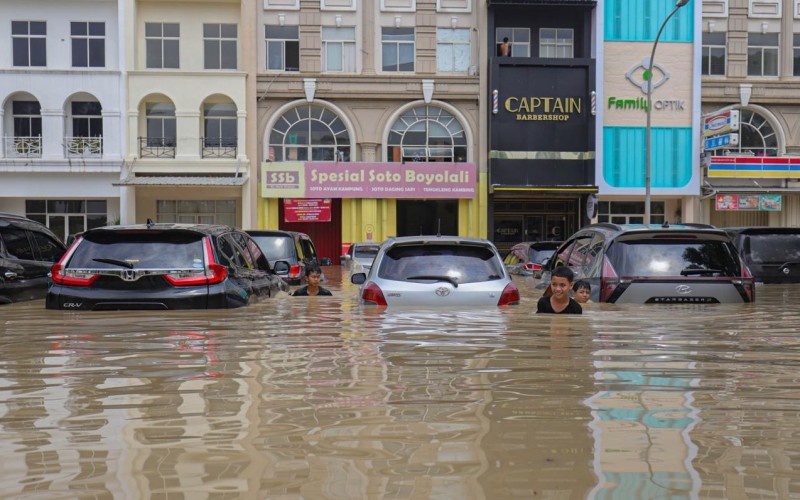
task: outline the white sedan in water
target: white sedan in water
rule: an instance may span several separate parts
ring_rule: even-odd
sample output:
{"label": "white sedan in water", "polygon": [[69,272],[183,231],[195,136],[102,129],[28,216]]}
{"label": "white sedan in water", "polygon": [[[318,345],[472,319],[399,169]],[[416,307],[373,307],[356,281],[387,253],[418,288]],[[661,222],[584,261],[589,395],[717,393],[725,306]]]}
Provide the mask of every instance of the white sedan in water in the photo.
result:
{"label": "white sedan in water", "polygon": [[415,236],[393,238],[383,243],[369,273],[358,272],[351,274],[351,282],[361,285],[359,292],[360,302],[365,305],[426,307],[493,307],[518,304],[520,299],[519,291],[512,281],[494,245],[489,241],[484,239],[449,236]]}

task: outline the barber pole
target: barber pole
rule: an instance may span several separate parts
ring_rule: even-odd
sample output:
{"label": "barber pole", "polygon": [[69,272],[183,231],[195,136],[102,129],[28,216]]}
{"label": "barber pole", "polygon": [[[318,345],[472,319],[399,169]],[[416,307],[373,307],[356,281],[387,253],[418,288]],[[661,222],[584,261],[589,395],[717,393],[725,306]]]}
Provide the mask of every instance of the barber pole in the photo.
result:
{"label": "barber pole", "polygon": [[492,102],[493,102],[492,112],[493,114],[497,114],[499,105],[498,90],[496,90],[496,89],[492,91],[493,98]]}

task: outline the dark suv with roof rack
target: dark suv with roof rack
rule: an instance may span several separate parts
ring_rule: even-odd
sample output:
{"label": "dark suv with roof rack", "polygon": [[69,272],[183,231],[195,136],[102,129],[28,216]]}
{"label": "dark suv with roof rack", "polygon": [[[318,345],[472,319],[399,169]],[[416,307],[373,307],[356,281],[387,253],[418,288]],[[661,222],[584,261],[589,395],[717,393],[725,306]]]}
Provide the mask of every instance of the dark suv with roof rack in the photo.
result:
{"label": "dark suv with roof rack", "polygon": [[51,267],[52,284],[47,294],[45,306],[49,309],[86,310],[111,310],[144,309],[152,310],[233,308],[247,305],[259,299],[273,296],[288,289],[276,272],[288,272],[289,264],[284,261],[276,262],[273,269],[255,242],[245,233],[227,226],[195,224],[149,224],[143,225],[111,226],[88,230],[80,235],[60,261]]}
{"label": "dark suv with roof rack", "polygon": [[765,283],[800,283],[800,228],[780,227],[736,227],[724,229],[731,237],[742,259],[751,271],[757,281]]}
{"label": "dark suv with roof rack", "polygon": [[591,298],[595,302],[652,304],[677,304],[749,303],[755,301],[755,287],[753,276],[737,254],[736,249],[726,232],[706,225],[690,224],[667,226],[622,225],[603,223],[588,226],[578,231],[562,244],[548,263],[542,280],[549,283],[551,271],[556,267],[567,265],[575,272],[576,278],[588,281],[592,287]]}
{"label": "dark suv with roof rack", "polygon": [[44,298],[49,284],[48,274],[52,265],[60,259],[66,250],[64,244],[44,225],[19,215],[0,213],[0,304],[38,299]]}

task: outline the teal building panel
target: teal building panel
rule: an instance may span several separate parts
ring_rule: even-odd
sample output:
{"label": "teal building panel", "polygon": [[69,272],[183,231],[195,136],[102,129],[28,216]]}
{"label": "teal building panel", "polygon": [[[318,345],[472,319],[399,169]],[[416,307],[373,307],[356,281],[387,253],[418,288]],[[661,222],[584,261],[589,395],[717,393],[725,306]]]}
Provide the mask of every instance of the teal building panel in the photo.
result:
{"label": "teal building panel", "polygon": [[[645,188],[646,127],[605,127],[603,133],[603,178],[608,185],[615,188]],[[652,127],[651,167],[651,188],[680,188],[686,186],[692,179],[692,128],[676,128]]]}
{"label": "teal building panel", "polygon": [[[654,41],[660,26],[675,6],[675,0],[606,0],[605,6],[604,32],[606,41]],[[667,24],[659,42],[692,42],[694,37],[694,10],[691,2],[679,10]]]}

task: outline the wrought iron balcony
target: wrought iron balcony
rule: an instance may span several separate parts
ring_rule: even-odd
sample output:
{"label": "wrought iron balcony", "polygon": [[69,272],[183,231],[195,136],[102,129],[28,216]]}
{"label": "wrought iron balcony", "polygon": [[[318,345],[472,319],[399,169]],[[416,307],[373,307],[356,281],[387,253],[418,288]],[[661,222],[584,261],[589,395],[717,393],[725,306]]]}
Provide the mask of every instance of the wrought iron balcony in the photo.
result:
{"label": "wrought iron balcony", "polygon": [[228,158],[235,159],[237,155],[237,138],[223,137],[209,137],[200,139],[201,145],[202,158]]}
{"label": "wrought iron balcony", "polygon": [[176,138],[172,137],[139,137],[139,158],[174,158],[176,154]]}
{"label": "wrought iron balcony", "polygon": [[65,137],[64,145],[65,149],[65,156],[69,158],[76,157],[94,157],[98,158],[102,157],[103,151],[103,137]]}
{"label": "wrought iron balcony", "polygon": [[42,154],[42,140],[41,136],[35,137],[13,136],[15,137],[6,136],[4,139],[4,153],[6,158],[41,158]]}

